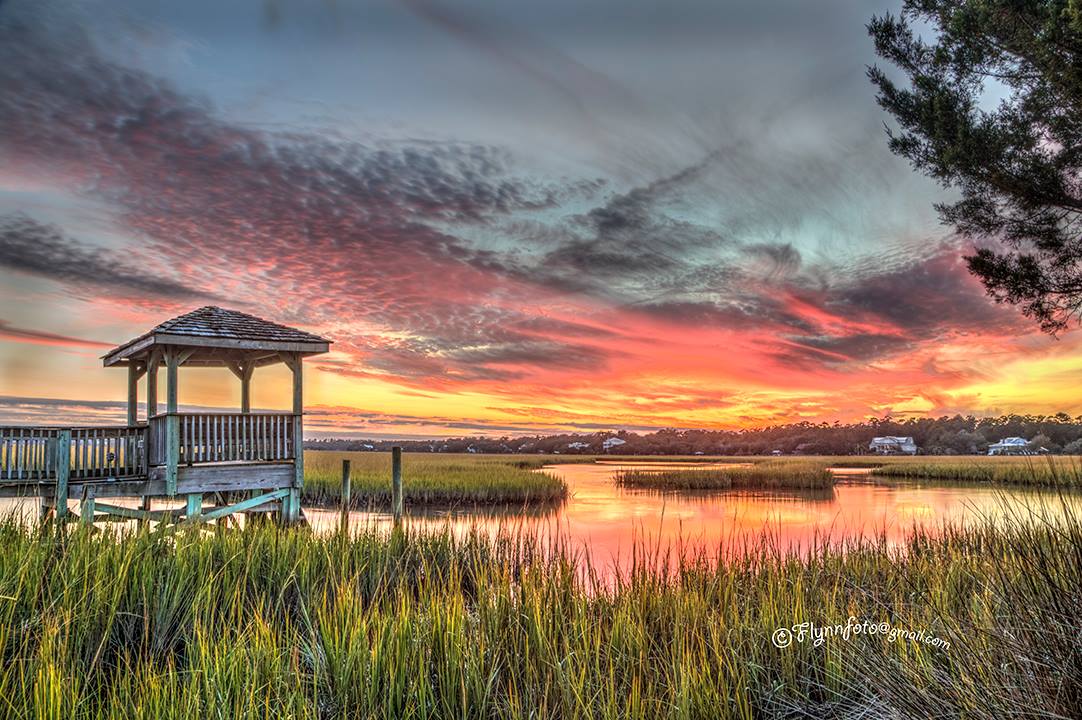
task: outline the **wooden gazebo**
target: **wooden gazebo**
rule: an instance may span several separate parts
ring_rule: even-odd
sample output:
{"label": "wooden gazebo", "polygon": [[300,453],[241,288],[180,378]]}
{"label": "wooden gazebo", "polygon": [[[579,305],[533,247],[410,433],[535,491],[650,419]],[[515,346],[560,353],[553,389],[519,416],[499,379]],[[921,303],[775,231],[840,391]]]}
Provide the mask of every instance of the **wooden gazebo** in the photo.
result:
{"label": "wooden gazebo", "polygon": [[[37,494],[63,516],[67,511],[67,497],[81,500],[80,517],[91,521],[97,513],[152,519],[210,520],[234,513],[279,509],[282,522],[291,523],[300,519],[299,492],[303,485],[303,357],[329,351],[329,340],[236,311],[207,306],[165,322],[102,356],[104,366],[128,368],[127,426],[122,428],[0,428],[0,492],[10,495]],[[183,367],[227,367],[241,382],[240,412],[180,413],[177,406],[179,371]],[[292,371],[292,413],[251,412],[250,385],[255,368],[282,362]],[[185,496],[185,510],[154,510],[151,499]],[[104,504],[97,498],[133,496],[142,498],[140,509]],[[138,415],[138,385],[146,377],[147,419],[141,424]],[[162,367],[166,373],[165,412],[159,412],[157,374]],[[217,502],[207,509],[203,501],[209,496]]]}

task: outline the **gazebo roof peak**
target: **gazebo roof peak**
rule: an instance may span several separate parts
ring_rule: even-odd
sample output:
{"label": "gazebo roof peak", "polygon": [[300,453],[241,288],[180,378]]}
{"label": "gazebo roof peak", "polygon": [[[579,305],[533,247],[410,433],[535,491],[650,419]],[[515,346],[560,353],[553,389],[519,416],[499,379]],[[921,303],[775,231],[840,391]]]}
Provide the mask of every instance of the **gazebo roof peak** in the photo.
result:
{"label": "gazebo roof peak", "polygon": [[241,355],[247,356],[250,361],[258,365],[278,362],[278,353],[317,354],[327,352],[331,341],[311,333],[279,324],[245,313],[215,306],[205,306],[161,323],[148,332],[115,348],[102,357],[104,365],[108,366],[146,360],[158,345],[184,346],[195,350],[185,364],[208,366],[227,366]]}

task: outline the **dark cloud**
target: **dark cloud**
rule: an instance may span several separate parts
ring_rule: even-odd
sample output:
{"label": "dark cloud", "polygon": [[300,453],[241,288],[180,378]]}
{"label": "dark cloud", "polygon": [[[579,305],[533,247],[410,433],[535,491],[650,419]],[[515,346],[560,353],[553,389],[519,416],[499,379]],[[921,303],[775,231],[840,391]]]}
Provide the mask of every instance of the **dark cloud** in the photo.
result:
{"label": "dark cloud", "polygon": [[[0,160],[12,171],[35,175],[111,207],[132,241],[115,251],[83,244],[23,216],[0,225],[0,265],[76,285],[93,284],[107,296],[143,295],[181,300],[212,293],[255,308],[271,306],[277,318],[335,327],[336,347],[364,365],[363,371],[325,361],[320,367],[332,372],[372,372],[410,382],[516,382],[534,368],[599,372],[619,354],[604,342],[622,334],[597,322],[567,320],[578,294],[615,315],[637,312],[652,319],[774,334],[780,355],[829,365],[866,363],[949,332],[987,330],[1009,317],[989,304],[950,251],[887,265],[891,253],[911,259],[909,249],[888,243],[869,266],[850,271],[851,248],[836,246],[836,236],[851,236],[854,221],[839,214],[869,192],[889,186],[878,121],[841,146],[827,142],[781,144],[765,124],[743,134],[710,126],[697,132],[691,161],[643,162],[628,189],[595,201],[601,181],[542,182],[517,174],[515,158],[504,148],[466,142],[355,142],[332,135],[272,132],[229,120],[209,103],[184,93],[156,76],[111,61],[74,23],[32,7],[0,15]],[[512,45],[434,2],[410,2],[414,11],[489,52],[505,53],[528,72],[569,66],[542,47]],[[572,75],[559,91],[586,106],[591,91],[605,87],[604,77]],[[865,245],[873,245],[890,228],[867,219]],[[563,83],[562,75],[537,77],[544,83]],[[549,306],[561,309],[564,318],[547,316]]]}
{"label": "dark cloud", "polygon": [[514,291],[500,275],[501,255],[471,246],[436,226],[482,225],[495,216],[547,208],[570,194],[595,192],[597,182],[569,183],[558,189],[509,176],[512,159],[503,149],[466,143],[421,141],[371,145],[299,134],[272,134],[224,121],[208,104],[184,95],[157,78],[106,60],[85,35],[67,25],[48,29],[31,13],[0,16],[0,154],[13,165],[56,174],[74,190],[118,207],[123,224],[148,241],[139,247],[185,279],[161,279],[102,249],[77,245],[54,230],[20,219],[8,223],[2,262],[17,269],[60,280],[94,283],[102,288],[180,298],[203,294],[211,287],[238,302],[257,304],[272,296],[284,301],[276,313],[284,319],[326,323],[349,317],[406,334],[408,348],[363,349],[364,336],[340,332],[341,346],[369,354],[380,369],[410,377],[436,366],[457,378],[510,378],[514,372],[490,366],[510,363],[565,367],[573,360],[603,362],[602,353],[549,338],[547,355],[526,327],[534,316],[492,299]]}
{"label": "dark cloud", "polygon": [[50,345],[61,345],[92,348],[105,348],[112,347],[112,344],[88,339],[69,336],[38,330],[16,327],[5,321],[0,319],[0,341],[6,340],[16,342]]}
{"label": "dark cloud", "polygon": [[187,286],[181,282],[159,277],[152,269],[129,261],[130,254],[83,245],[65,236],[57,227],[40,223],[22,214],[0,216],[0,266],[82,287],[89,285],[105,290],[109,294],[132,294],[177,300],[214,299],[212,294]]}

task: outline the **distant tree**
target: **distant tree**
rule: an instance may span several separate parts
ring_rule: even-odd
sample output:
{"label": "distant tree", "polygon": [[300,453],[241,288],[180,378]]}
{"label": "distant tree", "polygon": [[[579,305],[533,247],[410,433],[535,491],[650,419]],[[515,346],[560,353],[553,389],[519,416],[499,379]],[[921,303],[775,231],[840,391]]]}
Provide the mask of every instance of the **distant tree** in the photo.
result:
{"label": "distant tree", "polygon": [[[966,237],[985,244],[966,258],[969,268],[997,301],[1018,305],[1047,332],[1057,333],[1082,313],[1082,2],[1078,0],[904,0],[901,16],[874,16],[868,27],[878,54],[898,67],[908,78],[908,87],[900,87],[876,66],[867,70],[878,91],[878,103],[896,119],[899,131],[888,130],[890,150],[909,159],[915,168],[961,193],[960,201],[936,205],[942,219]],[[916,35],[911,23],[932,26],[934,38],[930,44]]]}
{"label": "distant tree", "polygon": [[1036,452],[1045,449],[1051,451],[1058,450],[1059,446],[1054,443],[1047,435],[1042,434],[1038,434],[1029,441],[1027,445],[1027,449],[1033,452]]}
{"label": "distant tree", "polygon": [[1063,449],[1063,454],[1074,455],[1082,455],[1082,439],[1076,439],[1065,445]]}

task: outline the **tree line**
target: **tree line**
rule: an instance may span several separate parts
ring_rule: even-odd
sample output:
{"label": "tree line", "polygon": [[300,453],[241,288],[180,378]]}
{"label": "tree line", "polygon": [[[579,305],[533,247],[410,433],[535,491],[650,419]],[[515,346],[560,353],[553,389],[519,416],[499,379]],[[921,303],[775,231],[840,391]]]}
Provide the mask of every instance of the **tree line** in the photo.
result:
{"label": "tree line", "polygon": [[869,442],[876,436],[912,436],[923,454],[985,454],[990,444],[1008,437],[1024,437],[1034,449],[1042,448],[1054,453],[1082,454],[1082,415],[1073,418],[1065,413],[1050,416],[1009,414],[997,417],[949,416],[934,418],[877,418],[850,424],[804,422],[741,430],[664,429],[645,434],[623,431],[571,434],[489,437],[476,436],[435,440],[380,440],[326,439],[306,441],[305,448],[344,451],[386,451],[395,445],[412,452],[476,453],[670,455],[763,455],[778,452],[784,454],[867,454]]}

